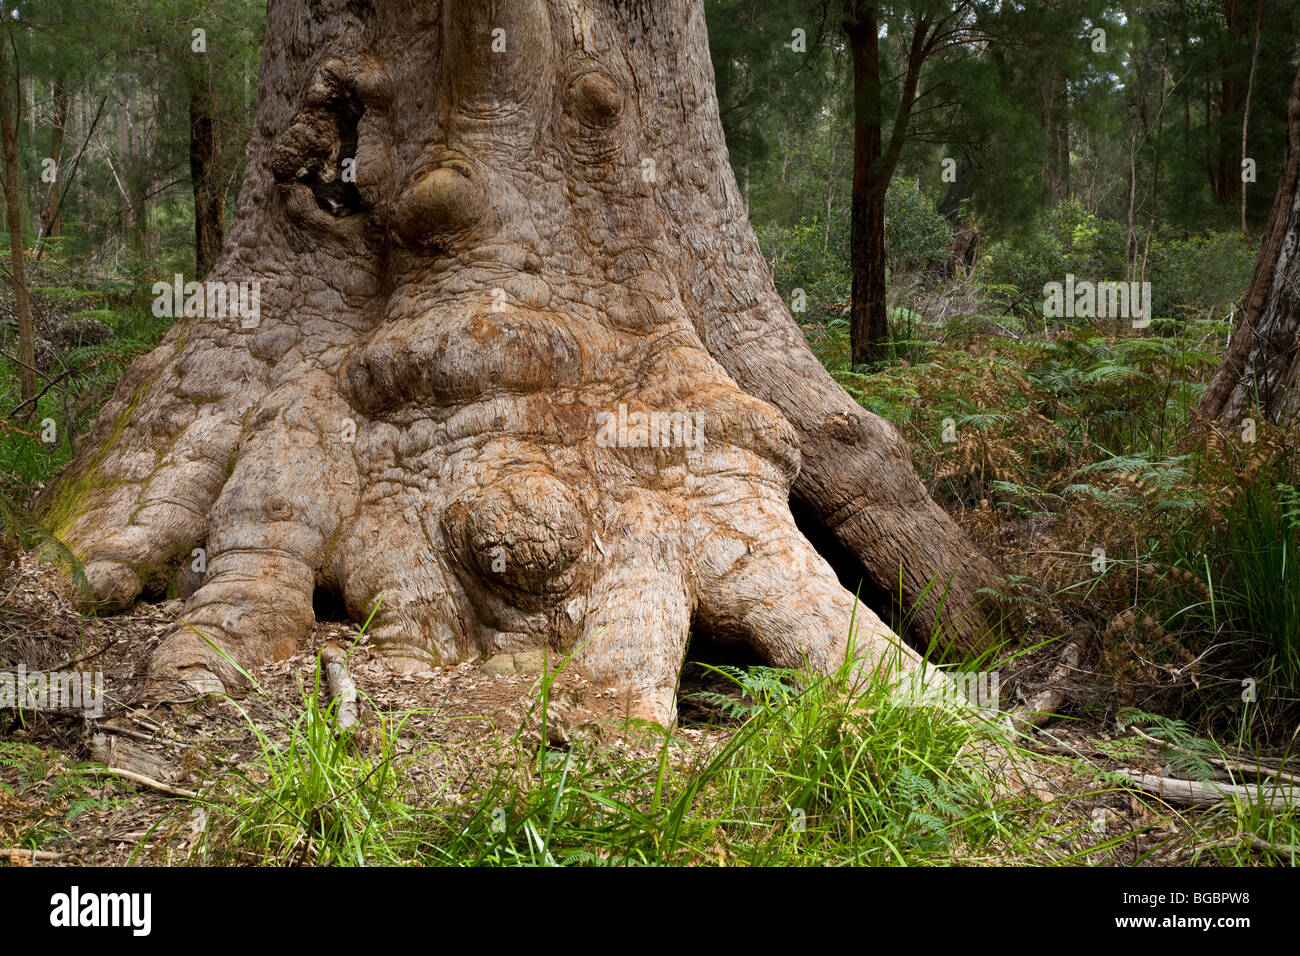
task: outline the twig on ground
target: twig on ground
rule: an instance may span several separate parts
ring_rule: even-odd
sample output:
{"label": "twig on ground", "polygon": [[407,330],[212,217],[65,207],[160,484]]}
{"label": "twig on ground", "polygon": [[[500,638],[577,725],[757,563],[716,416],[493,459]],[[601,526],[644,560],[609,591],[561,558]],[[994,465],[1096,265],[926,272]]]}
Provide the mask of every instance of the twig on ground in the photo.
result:
{"label": "twig on ground", "polygon": [[1262,777],[1271,777],[1292,784],[1300,784],[1300,777],[1272,768],[1259,765],[1254,766],[1244,763],[1202,754],[1191,754],[1184,748],[1178,747],[1171,742],[1150,736],[1135,725],[1128,728],[1140,737],[1163,748],[1167,748],[1202,759],[1227,771]]}
{"label": "twig on ground", "polygon": [[1047,679],[1044,689],[1031,697],[1010,713],[1013,727],[1021,733],[1047,722],[1058,710],[1064,699],[1064,692],[1060,687],[1078,667],[1083,637],[1077,634],[1064,649],[1058,662]]}

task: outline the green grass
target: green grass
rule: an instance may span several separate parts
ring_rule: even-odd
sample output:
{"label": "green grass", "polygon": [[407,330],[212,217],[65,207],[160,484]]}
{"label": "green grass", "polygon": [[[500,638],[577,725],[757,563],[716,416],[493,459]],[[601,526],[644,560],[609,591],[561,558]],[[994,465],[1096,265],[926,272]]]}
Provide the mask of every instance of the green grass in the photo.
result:
{"label": "green grass", "polygon": [[414,810],[402,800],[399,788],[402,764],[395,747],[408,716],[382,720],[377,739],[381,742],[377,751],[363,755],[351,731],[337,731],[334,704],[321,705],[319,667],[312,688],[301,688],[303,707],[296,715],[283,715],[274,735],[243,712],[260,749],[252,762],[229,765],[208,790],[204,802],[211,812],[210,823],[194,850],[194,863],[233,864],[254,860],[273,865],[310,863],[314,865],[389,865],[405,862],[395,852],[402,846],[391,834],[414,816]]}
{"label": "green grass", "polygon": [[[602,739],[578,737],[563,751],[537,745],[537,735],[520,732],[495,744],[504,757],[458,781],[445,776],[432,792],[417,793],[408,779],[423,762],[437,763],[437,746],[399,745],[409,714],[384,717],[365,741],[333,729],[331,708],[319,704],[319,683],[304,688],[301,712],[286,719],[275,740],[250,721],[261,748],[254,760],[219,776],[203,796],[212,820],[199,850],[203,862],[255,859],[270,865],[293,863],[531,866],[550,865],[942,865],[1006,860],[1030,853],[1040,813],[1035,804],[1003,793],[980,754],[992,748],[1015,753],[1015,745],[994,725],[939,708],[909,705],[883,680],[853,693],[848,669],[828,678],[762,668],[745,671],[723,668],[715,672],[733,683],[727,730],[703,748],[654,725],[633,725]],[[541,678],[524,729],[544,722],[552,675]]]}
{"label": "green grass", "polygon": [[1165,626],[1193,635],[1190,651],[1208,656],[1212,676],[1181,707],[1182,717],[1219,724],[1242,723],[1247,734],[1284,740],[1292,735],[1300,690],[1300,513],[1294,509],[1295,459],[1288,453],[1224,496],[1221,521],[1215,522],[1204,539],[1190,530],[1174,536],[1158,555],[1161,560],[1190,571],[1203,585],[1195,589],[1172,587],[1154,596],[1151,604]]}

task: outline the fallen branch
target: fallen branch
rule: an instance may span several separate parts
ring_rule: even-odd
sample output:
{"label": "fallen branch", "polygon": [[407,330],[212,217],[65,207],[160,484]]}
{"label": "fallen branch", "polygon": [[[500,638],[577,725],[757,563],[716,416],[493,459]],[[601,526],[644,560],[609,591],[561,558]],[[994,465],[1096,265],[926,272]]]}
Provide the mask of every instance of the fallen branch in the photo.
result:
{"label": "fallen branch", "polygon": [[347,668],[347,656],[341,647],[331,641],[322,652],[322,658],[326,671],[327,685],[331,700],[338,702],[335,716],[338,729],[344,732],[358,723],[357,706],[357,687]]}
{"label": "fallen branch", "polygon": [[147,713],[126,706],[125,710],[128,716],[139,725],[162,736],[167,738],[176,743],[185,745],[186,741],[174,732],[156,721],[152,720]]}
{"label": "fallen branch", "polygon": [[163,783],[140,774],[118,768],[104,767],[101,772],[112,774],[126,780],[158,791],[166,794],[193,800],[198,800],[200,796],[197,792]]}
{"label": "fallen branch", "polygon": [[1,419],[0,420],[0,429],[25,436],[34,439],[38,438],[36,433],[27,431]]}
{"label": "fallen branch", "polygon": [[8,418],[12,418],[27,405],[32,404],[34,408],[36,403],[53,387],[57,384],[64,378],[71,374],[72,369],[66,368],[63,372],[48,381],[41,390],[23,401],[10,412]]}
{"label": "fallen branch", "polygon": [[1064,649],[1058,662],[1047,679],[1045,689],[1034,695],[1010,713],[1013,727],[1020,733],[1045,723],[1055,715],[1064,700],[1064,692],[1060,687],[1078,667],[1084,635],[1076,635]]}
{"label": "fallen branch", "polygon": [[1273,844],[1256,835],[1250,834],[1249,840],[1251,847],[1256,850],[1266,852],[1272,852],[1285,856],[1293,856],[1300,855],[1300,846],[1285,844]]}
{"label": "fallen branch", "polygon": [[167,744],[171,742],[155,735],[143,732],[135,729],[101,722],[92,724],[93,729],[107,733],[125,736],[148,743],[155,743]]}
{"label": "fallen branch", "polygon": [[1252,803],[1266,802],[1272,810],[1282,810],[1300,803],[1300,789],[1278,786],[1268,787],[1252,784],[1227,784],[1182,780],[1125,768],[1111,773],[1129,780],[1138,788],[1173,803],[1184,805],[1209,807],[1216,806],[1236,798]]}
{"label": "fallen branch", "polygon": [[120,638],[115,638],[99,649],[85,654],[78,657],[68,659],[58,665],[54,670],[62,671],[74,669],[82,664],[99,656],[105,653],[119,642]]}
{"label": "fallen branch", "polygon": [[88,749],[93,759],[104,765],[105,771],[132,782],[175,796],[197,800],[199,794],[156,778],[173,776],[172,768],[165,759],[152,752],[106,734],[96,734],[91,739]]}
{"label": "fallen branch", "polygon": [[[50,851],[31,850],[23,848],[12,847],[0,850],[0,855],[7,856],[11,865],[24,865],[29,866],[37,862],[56,862],[67,858],[70,854]],[[20,863],[19,859],[26,858],[27,863]]]}
{"label": "fallen branch", "polygon": [[1227,771],[1267,778],[1271,777],[1293,784],[1300,784],[1300,777],[1280,770],[1258,764],[1254,766],[1246,763],[1219,758],[1211,755],[1190,753],[1186,748],[1178,747],[1171,742],[1150,736],[1135,725],[1128,728],[1140,737],[1163,748],[1172,749],[1192,757],[1202,759]]}

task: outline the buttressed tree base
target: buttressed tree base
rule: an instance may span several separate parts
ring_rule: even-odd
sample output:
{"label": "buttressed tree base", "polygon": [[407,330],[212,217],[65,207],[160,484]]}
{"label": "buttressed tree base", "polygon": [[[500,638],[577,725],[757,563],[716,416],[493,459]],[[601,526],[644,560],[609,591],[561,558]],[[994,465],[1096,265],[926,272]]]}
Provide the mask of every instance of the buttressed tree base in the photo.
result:
{"label": "buttressed tree base", "polygon": [[[569,653],[590,678],[626,692],[633,714],[669,723],[689,631],[750,645],[772,665],[832,670],[845,659],[856,602],[806,531],[864,593],[910,612],[912,645],[978,649],[998,615],[976,596],[996,572],[919,483],[900,435],[840,390],[816,360],[775,289],[737,191],[720,125],[701,0],[271,0],[252,148],[235,224],[209,283],[249,283],[261,294],[255,316],[227,308],[181,317],[156,351],[136,362],[42,506],[47,522],[83,562],[96,605],[111,612],[202,569],[177,628],[153,653],[150,674],[202,690],[237,689],[241,676],[196,630],[246,667],[295,652],[314,623],[314,591],[334,592],[359,621],[380,601],[371,629],[375,644],[400,672],[541,646]],[[869,608],[858,605],[852,644],[864,667],[913,668],[921,659]]]}

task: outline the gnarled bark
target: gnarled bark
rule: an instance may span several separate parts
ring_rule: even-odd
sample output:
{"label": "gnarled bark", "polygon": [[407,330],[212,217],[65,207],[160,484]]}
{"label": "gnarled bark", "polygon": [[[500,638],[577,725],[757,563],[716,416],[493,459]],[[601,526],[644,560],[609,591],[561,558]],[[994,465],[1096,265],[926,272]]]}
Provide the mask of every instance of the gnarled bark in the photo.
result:
{"label": "gnarled bark", "polygon": [[[747,641],[774,665],[833,669],[847,654],[855,599],[793,521],[791,499],[815,529],[867,571],[874,592],[918,604],[918,634],[975,648],[991,622],[975,593],[993,571],[920,486],[898,433],[852,401],[820,367],[775,291],[727,164],[699,0],[442,0],[271,0],[253,147],[235,226],[209,281],[261,282],[260,320],[251,328],[237,316],[182,318],[157,350],[134,365],[45,506],[51,525],[83,558],[96,598],[108,609],[163,589],[198,546],[207,552],[203,582],[187,600],[185,620],[246,665],[292,652],[313,622],[313,589],[334,590],[359,620],[383,597],[370,633],[397,668],[415,672],[436,664],[535,648],[578,649],[578,662],[594,680],[624,688],[635,713],[667,722],[691,625],[725,641]],[[238,673],[190,629],[178,628],[154,654],[152,673],[204,688],[239,684]],[[853,644],[865,667],[909,671],[920,660],[873,611],[858,606]],[[668,417],[662,432],[639,432],[640,414]]]}

